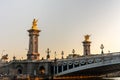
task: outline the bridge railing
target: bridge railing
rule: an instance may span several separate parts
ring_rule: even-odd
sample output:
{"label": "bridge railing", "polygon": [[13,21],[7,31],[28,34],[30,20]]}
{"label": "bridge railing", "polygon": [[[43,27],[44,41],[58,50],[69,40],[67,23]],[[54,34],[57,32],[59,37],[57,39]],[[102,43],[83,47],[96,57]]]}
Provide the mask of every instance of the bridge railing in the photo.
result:
{"label": "bridge railing", "polygon": [[54,74],[57,74],[71,69],[83,66],[87,65],[92,64],[103,62],[112,61],[110,60],[120,59],[120,52],[115,52],[117,53],[102,54],[104,55],[100,54],[102,55],[97,55],[83,56],[78,58],[66,59],[57,60],[54,64]]}

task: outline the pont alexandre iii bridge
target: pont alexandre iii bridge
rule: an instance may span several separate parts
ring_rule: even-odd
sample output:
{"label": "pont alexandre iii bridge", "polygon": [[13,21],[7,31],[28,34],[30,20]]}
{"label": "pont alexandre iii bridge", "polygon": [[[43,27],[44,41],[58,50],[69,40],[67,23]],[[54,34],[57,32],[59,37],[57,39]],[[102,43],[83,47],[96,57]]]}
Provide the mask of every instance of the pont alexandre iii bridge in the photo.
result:
{"label": "pont alexandre iii bridge", "polygon": [[73,49],[72,53],[74,54],[67,56],[67,58],[63,58],[63,52],[61,53],[62,57],[62,59],[56,59],[56,58],[53,60],[50,59],[50,51],[51,50],[47,49],[47,54],[46,59],[39,59],[40,53],[39,55],[38,48],[38,40],[39,32],[41,32],[41,30],[39,30],[37,26],[37,21],[39,20],[34,19],[33,22],[32,28],[28,30],[29,34],[29,47],[27,55],[27,59],[21,60],[17,60],[15,56],[14,56],[12,61],[6,62],[8,55],[3,55],[0,61],[0,76],[8,76],[12,78],[25,78],[32,77],[49,78],[59,77],[68,76],[78,76],[83,75],[92,76],[96,75],[98,76],[106,74],[115,72],[120,71],[120,52],[108,53],[104,53],[103,51],[104,47],[105,46],[101,45],[101,54],[97,54],[95,55],[91,54],[90,50],[90,46],[91,42],[89,39],[90,35],[85,35],[85,40],[81,43],[83,43],[83,55],[81,56],[77,54],[75,54],[75,50]]}
{"label": "pont alexandre iii bridge", "polygon": [[54,65],[54,76],[63,76],[67,75],[66,76],[70,75],[72,76],[76,75],[74,76],[79,75],[99,75],[97,76],[103,75],[108,73],[112,73],[120,70],[120,52],[116,52],[116,53],[103,54],[99,55],[87,56],[78,58],[70,59],[63,59],[56,61],[56,63]]}
{"label": "pont alexandre iii bridge", "polygon": [[[78,58],[63,59],[49,60],[32,61],[24,60],[14,60],[8,63],[4,63],[4,66],[2,66],[0,72],[2,72],[6,75],[11,76],[17,75],[20,79],[20,76],[25,78],[29,76],[38,76],[44,78],[52,78],[74,76],[99,76],[104,75],[109,73],[113,73],[119,71],[120,71],[120,52],[114,52],[116,53],[102,54],[96,55],[82,56]],[[34,69],[32,68],[34,65]]]}

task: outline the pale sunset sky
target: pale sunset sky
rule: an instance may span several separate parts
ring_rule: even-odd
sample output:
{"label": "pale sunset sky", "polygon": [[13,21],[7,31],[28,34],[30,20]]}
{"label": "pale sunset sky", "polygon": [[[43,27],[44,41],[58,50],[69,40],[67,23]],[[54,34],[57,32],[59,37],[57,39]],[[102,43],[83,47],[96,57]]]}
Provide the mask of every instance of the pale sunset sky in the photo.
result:
{"label": "pale sunset sky", "polygon": [[91,35],[90,40],[92,41],[91,46],[91,54],[100,54],[101,50],[100,49],[100,45],[103,44],[105,48],[104,47],[104,52],[107,53],[108,51],[113,52],[120,52],[120,4],[120,0],[0,0],[0,55],[1,53],[0,58],[3,52],[3,54],[8,54],[11,60],[14,55],[18,58],[16,59],[21,59],[21,57],[26,58],[27,50],[25,49],[28,49],[29,38],[27,30],[31,28],[32,26],[32,22],[34,18],[38,19],[38,26],[41,31],[42,29],[42,32],[40,32],[39,41],[39,48],[40,58],[42,57],[46,58],[46,52],[45,52],[47,48],[50,48],[51,52],[50,54],[51,58],[54,58],[54,53],[56,50],[57,54],[57,58],[61,58],[61,51],[64,51],[64,56],[71,54],[72,49],[76,49],[76,54],[78,54],[82,55],[83,53],[83,49],[82,42],[84,39],[84,35],[88,34]]}

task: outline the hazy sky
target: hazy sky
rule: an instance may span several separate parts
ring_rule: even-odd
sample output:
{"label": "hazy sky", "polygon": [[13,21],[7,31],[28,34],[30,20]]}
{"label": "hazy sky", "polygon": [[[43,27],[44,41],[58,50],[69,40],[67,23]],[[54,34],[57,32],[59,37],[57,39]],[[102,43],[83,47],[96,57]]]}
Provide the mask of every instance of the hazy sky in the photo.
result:
{"label": "hazy sky", "polygon": [[[82,41],[84,40],[84,36],[85,34],[89,34],[91,35],[90,40],[92,41],[91,48],[91,53],[95,54],[99,54],[101,50],[100,49],[100,45],[103,44],[105,48],[103,51],[107,53],[109,49],[112,52],[119,52],[120,50],[120,35],[119,37],[120,31],[120,0],[0,0],[0,50],[0,54],[9,54],[10,58],[10,60],[14,54],[19,59],[22,57],[26,58],[27,51],[28,47],[29,39],[27,30],[31,28],[33,19],[35,18],[39,20],[38,23],[39,29],[43,30],[40,34],[39,39],[39,48],[40,58],[42,57],[46,58],[46,55],[45,50],[50,47],[51,52],[50,54],[53,58],[55,50],[57,53],[57,57],[61,57],[61,52],[63,49],[65,56],[71,53],[72,49],[75,49],[77,54],[78,54],[82,55],[83,51]],[[2,51],[5,50],[4,52]]]}

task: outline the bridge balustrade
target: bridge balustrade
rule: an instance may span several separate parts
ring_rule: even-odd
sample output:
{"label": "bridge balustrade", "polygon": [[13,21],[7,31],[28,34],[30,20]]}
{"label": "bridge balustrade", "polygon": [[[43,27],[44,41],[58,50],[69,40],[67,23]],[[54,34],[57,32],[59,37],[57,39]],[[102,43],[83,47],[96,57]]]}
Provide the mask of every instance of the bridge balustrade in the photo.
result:
{"label": "bridge balustrade", "polygon": [[55,69],[54,74],[56,74],[69,70],[79,67],[92,64],[99,63],[104,62],[102,63],[106,62],[110,62],[112,60],[120,59],[120,53],[118,54],[119,53],[115,54],[110,54],[106,55],[108,54],[103,55],[91,56],[84,57],[69,59],[64,59],[56,61],[56,63],[54,67],[55,68],[54,71]]}

